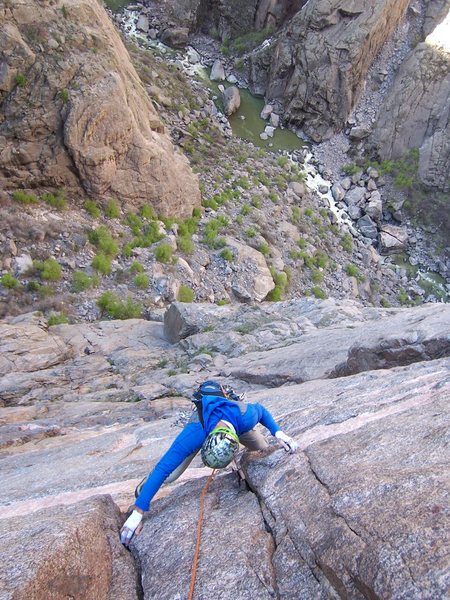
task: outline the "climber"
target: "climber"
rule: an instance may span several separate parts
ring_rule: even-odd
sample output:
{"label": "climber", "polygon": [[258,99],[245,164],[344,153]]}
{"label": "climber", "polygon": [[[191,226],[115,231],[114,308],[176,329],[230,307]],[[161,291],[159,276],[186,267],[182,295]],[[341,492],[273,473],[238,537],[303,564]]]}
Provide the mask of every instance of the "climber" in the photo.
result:
{"label": "climber", "polygon": [[242,401],[245,395],[237,396],[229,386],[224,386],[215,381],[209,380],[201,384],[192,397],[196,407],[188,423],[149,475],[138,486],[135,493],[137,500],[131,508],[132,512],[125,522],[121,530],[121,542],[127,546],[134,534],[138,534],[144,512],[148,510],[152,499],[163,483],[170,483],[176,480],[186,469],[200,450],[202,459],[205,465],[214,469],[225,468],[233,459],[241,443],[250,451],[263,450],[269,445],[261,433],[254,429],[257,423],[264,425],[277,439],[287,452],[294,453],[299,447],[294,440],[282,432],[270,413],[260,404],[246,404]]}

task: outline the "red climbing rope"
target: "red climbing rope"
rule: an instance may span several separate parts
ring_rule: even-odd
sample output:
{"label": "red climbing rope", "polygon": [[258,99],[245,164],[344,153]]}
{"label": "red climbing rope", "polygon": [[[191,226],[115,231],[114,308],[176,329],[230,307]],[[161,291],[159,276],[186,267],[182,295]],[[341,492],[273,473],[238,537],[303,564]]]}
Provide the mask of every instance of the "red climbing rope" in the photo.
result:
{"label": "red climbing rope", "polygon": [[195,552],[194,556],[190,587],[189,591],[188,600],[193,600],[193,596],[195,585],[198,562],[200,548],[201,536],[201,530],[203,518],[204,506],[204,500],[210,484],[214,478],[216,471],[217,470],[213,470],[208,479],[202,491],[200,501],[200,509],[198,522],[197,529],[197,539]]}

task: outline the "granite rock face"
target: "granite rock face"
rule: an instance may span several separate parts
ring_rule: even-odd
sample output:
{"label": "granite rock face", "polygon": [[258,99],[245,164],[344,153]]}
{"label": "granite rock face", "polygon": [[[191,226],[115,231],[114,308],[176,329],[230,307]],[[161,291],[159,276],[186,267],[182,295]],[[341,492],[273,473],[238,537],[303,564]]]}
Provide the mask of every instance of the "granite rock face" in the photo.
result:
{"label": "granite rock face", "polygon": [[152,469],[190,416],[192,391],[203,379],[218,378],[268,408],[284,431],[298,440],[300,451],[289,457],[263,427],[269,443],[268,450],[239,457],[246,483],[230,470],[218,473],[207,494],[195,596],[228,598],[231,588],[236,599],[265,598],[435,598],[443,597],[450,583],[445,554],[449,539],[447,430],[450,389],[449,305],[436,304],[408,309],[374,309],[356,303],[307,299],[251,306],[173,305],[164,322],[133,320],[47,327],[44,318],[35,314],[2,321],[2,365],[16,365],[0,376],[0,530],[5,598],[47,598],[50,589],[56,598],[184,598],[187,594],[195,547],[200,494],[209,472],[197,457],[179,481],[160,490],[131,548],[139,571],[139,586],[128,556],[117,542],[121,519],[110,498],[124,511],[133,501],[134,486]]}
{"label": "granite rock face", "polygon": [[408,5],[407,0],[372,0],[368,2],[353,0],[344,3],[326,0],[315,0],[306,3],[289,22],[282,32],[273,51],[267,93],[269,100],[278,100],[283,106],[286,119],[292,123],[304,128],[305,132],[316,142],[329,138],[335,132],[341,130],[351,110],[359,97],[368,70],[378,52],[401,20]]}
{"label": "granite rock face", "polygon": [[[240,483],[236,474],[219,475],[210,485],[206,498],[196,593],[203,597],[227,598],[230,588],[237,599],[278,597],[286,600],[296,597],[329,599],[339,597],[355,599],[380,597],[411,598],[442,597],[449,582],[445,556],[448,533],[448,460],[442,455],[450,389],[448,378],[449,359],[330,381],[318,381],[258,393],[254,398],[265,404],[279,420],[282,427],[300,443],[301,452],[291,457],[272,442],[270,448],[262,453],[246,453],[241,460],[248,487]],[[205,483],[204,479],[178,489],[168,498],[154,504],[144,522],[143,532],[131,545],[142,574],[144,598],[174,598],[188,590],[195,546],[200,492]],[[170,534],[174,521],[177,525],[176,533]]]}
{"label": "granite rock face", "polygon": [[66,192],[87,193],[94,198],[112,194],[121,204],[139,206],[147,202],[162,214],[190,215],[193,207],[201,204],[198,182],[185,158],[175,150],[133,66],[121,39],[100,3],[83,0],[73,0],[56,5],[28,0],[19,0],[0,9],[1,34],[0,135],[0,182],[8,189],[31,187],[65,188]]}
{"label": "granite rock face", "polygon": [[397,75],[392,89],[380,110],[380,115],[371,140],[383,158],[399,159],[412,150],[419,150],[419,173],[423,182],[443,190],[450,190],[450,181],[448,175],[450,168],[450,140],[449,131],[450,109],[450,54],[446,45],[449,16],[446,21],[435,29],[423,43],[418,44],[401,66]]}

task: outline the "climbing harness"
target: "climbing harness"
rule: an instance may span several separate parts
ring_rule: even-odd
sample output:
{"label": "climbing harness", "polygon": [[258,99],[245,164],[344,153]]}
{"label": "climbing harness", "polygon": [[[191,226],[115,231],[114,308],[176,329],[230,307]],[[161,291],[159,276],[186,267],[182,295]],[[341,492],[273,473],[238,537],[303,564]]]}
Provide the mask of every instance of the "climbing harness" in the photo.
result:
{"label": "climbing harness", "polygon": [[201,536],[201,530],[203,518],[204,506],[204,500],[210,484],[213,480],[216,472],[215,468],[210,475],[202,491],[200,499],[200,509],[198,522],[197,529],[197,539],[196,546],[193,563],[190,587],[189,591],[188,600],[193,600],[193,596],[195,585],[198,562],[200,548]]}

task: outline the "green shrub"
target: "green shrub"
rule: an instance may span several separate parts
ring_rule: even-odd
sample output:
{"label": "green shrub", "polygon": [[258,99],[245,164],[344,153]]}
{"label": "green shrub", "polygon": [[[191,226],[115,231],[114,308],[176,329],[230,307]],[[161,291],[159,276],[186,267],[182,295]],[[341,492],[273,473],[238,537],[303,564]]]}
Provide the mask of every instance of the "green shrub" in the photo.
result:
{"label": "green shrub", "polygon": [[25,87],[27,83],[27,81],[26,76],[21,73],[17,73],[19,74],[16,74],[14,79],[17,86],[20,87]]}
{"label": "green shrub", "polygon": [[94,269],[99,272],[105,275],[109,275],[112,269],[111,262],[111,258],[105,254],[99,253],[94,258],[91,264]]}
{"label": "green shrub", "polygon": [[299,222],[301,217],[301,212],[299,207],[297,206],[293,206],[292,209],[292,215],[291,220],[294,224]]}
{"label": "green shrub", "polygon": [[62,313],[55,313],[50,316],[47,320],[48,326],[50,327],[56,325],[65,324],[69,323],[69,321],[67,317],[64,313],[60,312]]}
{"label": "green shrub", "polygon": [[67,104],[69,100],[69,90],[66,88],[65,88],[61,90],[60,91],[58,95],[59,95],[59,97],[63,103],[63,104]]}
{"label": "green shrub", "polygon": [[177,238],[177,248],[182,252],[185,254],[191,254],[194,252],[195,246],[194,248],[194,243],[190,235],[184,235],[182,236]]}
{"label": "green shrub", "polygon": [[270,301],[277,302],[282,300],[283,296],[283,289],[279,286],[275,286],[268,295],[267,298]]}
{"label": "green shrub", "polygon": [[279,156],[277,159],[277,163],[280,167],[284,167],[287,165],[289,158],[285,156]]}
{"label": "green shrub", "polygon": [[220,253],[220,256],[225,260],[229,262],[233,261],[234,257],[232,250],[228,248],[224,248]]}
{"label": "green shrub", "polygon": [[269,199],[275,204],[277,204],[279,201],[279,196],[274,192],[270,192],[269,195]]}
{"label": "green shrub", "polygon": [[131,274],[132,273],[140,273],[144,272],[144,266],[138,261],[134,261],[130,267]]}
{"label": "green shrub", "polygon": [[21,190],[15,190],[12,195],[12,198],[16,201],[22,204],[28,205],[31,204],[37,204],[38,200],[34,195],[28,194]]}
{"label": "green shrub", "polygon": [[59,281],[61,278],[61,267],[55,259],[51,258],[41,262],[34,262],[34,266],[39,272],[42,279],[46,281]]}
{"label": "green shrub", "polygon": [[311,292],[316,298],[321,299],[326,299],[327,297],[327,293],[326,295],[325,291],[318,287],[313,287],[311,290]]}
{"label": "green shrub", "polygon": [[200,218],[202,214],[201,208],[199,207],[195,207],[192,212],[192,216],[195,218]]}
{"label": "green shrub", "polygon": [[317,283],[322,283],[324,279],[324,273],[318,270],[314,270],[311,274],[311,279],[313,282],[314,283],[319,284]]}
{"label": "green shrub", "polygon": [[223,306],[228,304],[231,302],[227,299],[220,299],[216,302],[217,306]]}
{"label": "green shrub", "polygon": [[305,249],[307,245],[307,241],[305,239],[301,238],[297,241],[298,246],[302,249]]}
{"label": "green shrub", "polygon": [[136,286],[140,289],[144,290],[148,288],[150,280],[149,281],[149,276],[144,273],[140,273],[134,278],[134,282]]}
{"label": "green shrub", "polygon": [[63,193],[61,191],[56,194],[57,195],[49,193],[44,193],[41,197],[42,200],[51,206],[59,210],[65,210],[67,203]]}
{"label": "green shrub", "polygon": [[120,208],[116,201],[112,199],[110,199],[107,204],[106,208],[105,209],[105,215],[110,218],[119,218],[120,216]]}
{"label": "green shrub", "polygon": [[72,283],[72,287],[75,292],[79,292],[84,291],[92,287],[96,287],[99,283],[98,277],[94,276],[92,277],[88,276],[85,272],[80,271],[76,271],[73,275]]}
{"label": "green shrub", "polygon": [[217,248],[222,246],[225,244],[224,240],[218,237],[219,232],[225,227],[228,223],[227,219],[223,217],[219,217],[210,220],[205,226],[203,240],[206,245],[211,248]]}
{"label": "green shrub", "polygon": [[350,164],[347,164],[343,166],[342,170],[345,174],[350,176],[355,174],[362,170],[357,165],[353,163]]}
{"label": "green shrub", "polygon": [[130,228],[133,234],[133,235],[137,236],[141,235],[143,228],[143,223],[141,218],[137,215],[133,213],[128,213],[126,216],[126,221]]}
{"label": "green shrub", "polygon": [[351,253],[353,249],[353,239],[351,235],[352,234],[346,233],[341,239],[341,245],[344,250],[348,253]]}
{"label": "green shrub", "polygon": [[312,217],[313,213],[312,209],[310,208],[305,208],[304,211],[304,215],[308,217]]}
{"label": "green shrub", "polygon": [[319,250],[315,252],[314,257],[314,263],[316,267],[320,268],[324,268],[327,266],[328,262],[328,257],[325,252]]}
{"label": "green shrub", "polygon": [[86,200],[84,203],[84,207],[87,212],[93,217],[98,219],[101,215],[101,211],[96,202],[91,200]]}
{"label": "green shrub", "polygon": [[140,212],[141,217],[148,220],[154,220],[156,219],[156,215],[151,205],[146,204],[141,207],[139,212]]}
{"label": "green shrub", "polygon": [[250,227],[246,229],[245,232],[246,235],[251,238],[255,237],[257,233],[255,229],[252,227]]}
{"label": "green shrub", "polygon": [[252,206],[256,208],[260,208],[261,206],[261,199],[260,197],[255,195],[251,198],[251,202]]}
{"label": "green shrub", "polygon": [[178,301],[186,303],[190,303],[193,301],[194,297],[194,290],[187,286],[181,285],[179,289],[177,297]]}
{"label": "green shrub", "polygon": [[163,263],[167,264],[172,260],[173,254],[173,250],[171,246],[167,243],[163,243],[156,248],[155,253],[155,257],[157,261]]}
{"label": "green shrub", "polygon": [[270,253],[270,247],[267,243],[263,242],[258,248],[258,251],[265,256],[268,256]]}
{"label": "green shrub", "polygon": [[242,207],[241,210],[241,214],[244,216],[246,216],[251,213],[252,209],[249,205],[245,203]]}
{"label": "green shrub", "polygon": [[383,296],[380,300],[380,303],[382,307],[386,308],[390,308],[391,306],[391,305],[388,300],[386,300]]}
{"label": "green shrub", "polygon": [[410,303],[410,299],[406,291],[402,288],[399,290],[398,297],[398,301],[401,303],[399,304],[405,305]]}
{"label": "green shrub", "polygon": [[126,258],[130,258],[132,254],[132,251],[134,247],[132,243],[129,242],[129,243],[124,244],[123,248],[122,249],[122,256]]}
{"label": "green shrub", "polygon": [[242,177],[236,180],[235,180],[233,185],[241,188],[245,190],[251,189],[250,188],[250,183],[247,177]]}
{"label": "green shrub", "polygon": [[345,270],[348,276],[354,277],[359,281],[364,281],[365,278],[361,273],[356,265],[352,264],[347,264],[346,268]]}
{"label": "green shrub", "polygon": [[97,304],[103,314],[106,314],[114,319],[122,319],[139,318],[142,314],[142,305],[134,303],[132,298],[130,295],[126,302],[122,302],[113,292],[108,291],[103,293],[97,301]]}
{"label": "green shrub", "polygon": [[0,279],[0,282],[3,287],[10,289],[17,287],[19,285],[19,281],[9,273],[5,273]]}
{"label": "green shrub", "polygon": [[118,246],[107,228],[103,226],[101,226],[96,229],[88,233],[88,238],[91,243],[97,247],[101,254],[110,257],[115,257],[118,253]]}

